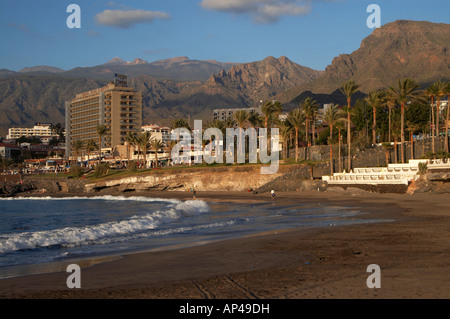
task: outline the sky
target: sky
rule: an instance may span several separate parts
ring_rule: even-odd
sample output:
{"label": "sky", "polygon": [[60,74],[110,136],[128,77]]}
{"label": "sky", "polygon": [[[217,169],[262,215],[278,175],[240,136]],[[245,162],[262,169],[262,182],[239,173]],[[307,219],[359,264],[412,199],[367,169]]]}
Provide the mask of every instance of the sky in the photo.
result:
{"label": "sky", "polygon": [[[378,4],[381,25],[400,19],[449,23],[450,4],[448,0],[246,0],[117,0],[111,1],[89,0],[0,0],[0,68],[18,71],[25,67],[48,65],[68,70],[77,67],[89,67],[105,63],[115,57],[130,61],[138,57],[150,62],[180,56],[186,56],[194,60],[216,60],[222,62],[244,63],[262,60],[268,56],[285,56],[294,62],[318,70],[323,70],[331,63],[333,58],[341,54],[349,54],[359,48],[362,40],[374,31],[367,24],[367,20],[375,11],[366,12],[369,4]],[[73,19],[74,10],[67,10],[70,4],[77,4],[80,10],[79,19]],[[71,23],[79,22],[79,28],[69,28],[68,17]]]}

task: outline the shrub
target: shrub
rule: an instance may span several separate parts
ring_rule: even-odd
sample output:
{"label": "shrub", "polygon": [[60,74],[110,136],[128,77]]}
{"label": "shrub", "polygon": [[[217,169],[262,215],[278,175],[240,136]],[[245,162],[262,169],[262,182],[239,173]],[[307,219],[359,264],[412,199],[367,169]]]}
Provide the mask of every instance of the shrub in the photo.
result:
{"label": "shrub", "polygon": [[423,175],[427,173],[428,168],[427,167],[427,163],[420,162],[418,165],[419,175]]}
{"label": "shrub", "polygon": [[69,170],[70,173],[72,177],[74,177],[78,178],[82,176],[84,174],[84,170],[81,166],[77,165],[72,165]]}
{"label": "shrub", "polygon": [[99,177],[107,174],[109,167],[109,165],[105,163],[103,163],[101,164],[96,166],[94,172],[94,177],[98,178]]}
{"label": "shrub", "polygon": [[127,169],[132,171],[135,172],[137,171],[137,162],[135,161],[129,161],[127,165]]}

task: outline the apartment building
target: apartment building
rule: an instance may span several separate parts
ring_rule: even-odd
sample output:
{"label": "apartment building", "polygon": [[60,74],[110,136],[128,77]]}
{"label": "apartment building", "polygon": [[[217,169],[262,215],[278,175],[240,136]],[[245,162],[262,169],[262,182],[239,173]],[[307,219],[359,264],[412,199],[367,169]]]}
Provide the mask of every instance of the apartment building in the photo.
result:
{"label": "apartment building", "polygon": [[52,129],[51,124],[44,124],[36,123],[32,128],[28,128],[18,127],[9,128],[8,133],[6,139],[17,139],[23,136],[28,137],[32,137],[30,136],[41,138],[45,138],[58,137],[58,134],[54,131],[52,131]]}
{"label": "apartment building", "polygon": [[216,120],[226,121],[228,119],[233,119],[234,117],[234,113],[238,112],[236,111],[244,110],[250,113],[256,112],[260,114],[262,114],[261,107],[252,107],[250,108],[234,108],[214,109],[213,112],[213,119]]}
{"label": "apartment building", "polygon": [[148,131],[152,133],[152,137],[156,139],[161,140],[165,145],[169,145],[168,144],[171,139],[171,129],[168,127],[162,127],[156,124],[149,124],[151,125],[146,125],[142,126],[142,131]]}
{"label": "apartment building", "polygon": [[102,138],[101,145],[102,149],[112,149],[118,145],[124,144],[128,132],[140,132],[142,124],[142,96],[140,92],[128,87],[127,83],[126,76],[116,74],[114,81],[104,87],[81,93],[76,95],[74,99],[66,102],[65,106],[66,110],[66,156],[73,155],[72,147],[75,140],[79,140],[86,141],[93,138],[98,143],[99,137],[97,133],[97,127],[104,124],[107,128],[107,134]]}

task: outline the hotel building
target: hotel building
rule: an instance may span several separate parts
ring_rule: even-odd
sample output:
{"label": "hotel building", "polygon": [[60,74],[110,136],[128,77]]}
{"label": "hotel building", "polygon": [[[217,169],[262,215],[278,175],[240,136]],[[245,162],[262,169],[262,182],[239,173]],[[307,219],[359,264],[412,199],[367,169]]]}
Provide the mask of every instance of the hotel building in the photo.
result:
{"label": "hotel building", "polygon": [[142,131],[148,131],[152,133],[152,137],[158,140],[160,140],[167,146],[171,139],[171,129],[168,127],[159,127],[161,126],[154,124],[150,124],[152,125],[146,125],[142,126]]}
{"label": "hotel building", "polygon": [[128,132],[133,132],[140,133],[142,124],[142,97],[140,92],[135,90],[127,86],[126,76],[116,74],[114,82],[109,83],[107,86],[82,93],[76,95],[74,99],[66,102],[65,106],[66,110],[66,156],[69,157],[73,153],[72,148],[73,142],[77,140],[88,141],[86,140],[93,139],[98,143],[97,127],[104,124],[107,128],[107,134],[104,135],[101,142],[101,149],[105,148],[112,149],[118,145],[124,144]]}
{"label": "hotel building", "polygon": [[7,139],[17,139],[23,136],[28,137],[32,136],[35,137],[41,138],[48,137],[58,137],[58,134],[54,131],[52,131],[52,129],[51,124],[40,124],[38,123],[31,128],[21,128],[17,127],[9,128],[8,132]]}

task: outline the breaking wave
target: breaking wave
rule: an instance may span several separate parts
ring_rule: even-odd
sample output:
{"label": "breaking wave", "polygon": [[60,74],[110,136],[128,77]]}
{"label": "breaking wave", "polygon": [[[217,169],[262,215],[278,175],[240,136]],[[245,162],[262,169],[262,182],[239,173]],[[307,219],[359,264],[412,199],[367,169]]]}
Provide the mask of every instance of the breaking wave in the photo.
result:
{"label": "breaking wave", "polygon": [[[197,214],[202,214],[209,211],[209,206],[205,202],[197,200],[189,200],[183,202],[179,200],[157,199],[142,197],[124,197],[102,196],[100,197],[79,197],[61,198],[61,200],[66,199],[83,199],[122,200],[145,201],[162,201],[167,202],[167,206],[163,209],[140,215],[136,215],[122,220],[118,220],[80,227],[67,227],[50,230],[0,235],[0,253],[8,253],[20,250],[26,250],[53,246],[72,247],[93,244],[102,244],[126,240],[130,238],[136,238],[150,236],[146,231],[157,230],[161,225]],[[28,198],[34,200],[43,200],[47,198],[39,198]],[[185,231],[181,229],[169,230],[172,231]],[[55,198],[48,198],[47,199],[55,200]]]}

